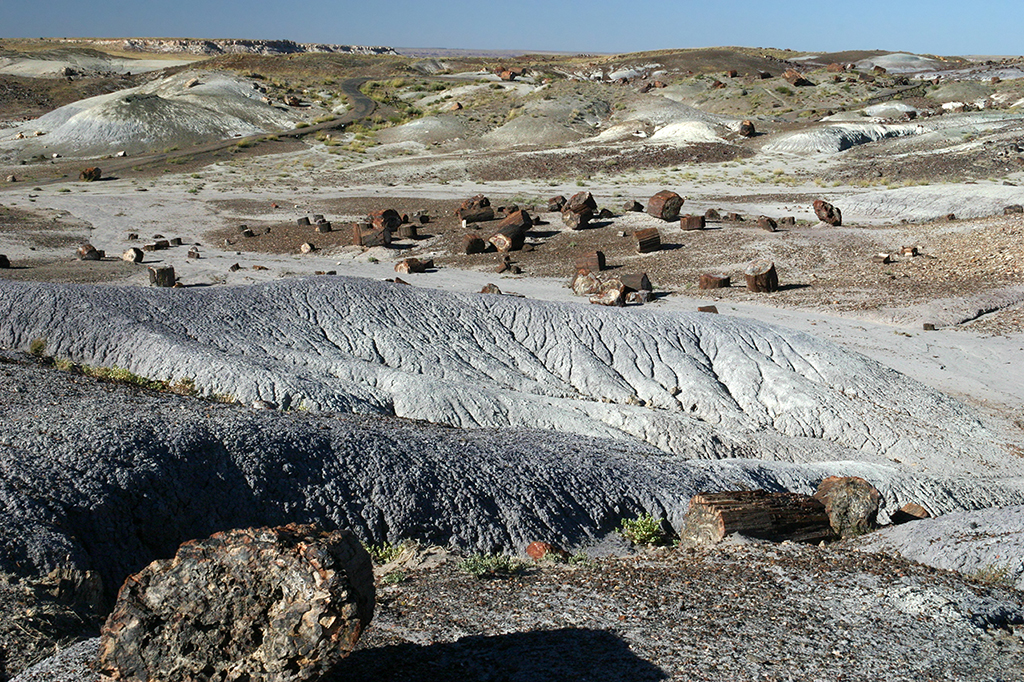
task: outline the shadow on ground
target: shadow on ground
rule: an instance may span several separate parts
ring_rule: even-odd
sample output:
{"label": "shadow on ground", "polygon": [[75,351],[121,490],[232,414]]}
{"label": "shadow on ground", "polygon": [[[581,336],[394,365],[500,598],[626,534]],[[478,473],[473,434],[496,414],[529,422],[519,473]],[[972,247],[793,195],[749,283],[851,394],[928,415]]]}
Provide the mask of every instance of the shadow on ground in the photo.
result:
{"label": "shadow on ground", "polygon": [[359,650],[350,655],[334,675],[324,678],[324,682],[338,682],[355,679],[371,679],[377,682],[425,682],[459,680],[463,682],[510,682],[622,681],[664,680],[668,677],[661,669],[635,655],[626,642],[606,631],[583,629],[563,629],[492,636],[470,636],[454,642],[423,645],[409,643]]}

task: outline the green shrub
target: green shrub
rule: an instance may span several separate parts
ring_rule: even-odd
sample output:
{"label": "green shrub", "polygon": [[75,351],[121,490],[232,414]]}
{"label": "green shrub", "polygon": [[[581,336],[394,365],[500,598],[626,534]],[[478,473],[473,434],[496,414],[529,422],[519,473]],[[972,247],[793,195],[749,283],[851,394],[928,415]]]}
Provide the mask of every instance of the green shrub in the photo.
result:
{"label": "green shrub", "polygon": [[45,354],[47,343],[46,339],[40,337],[32,340],[29,345],[29,353],[33,356],[39,358],[43,357]]}
{"label": "green shrub", "polygon": [[364,545],[372,560],[375,565],[383,565],[389,563],[398,557],[405,548],[407,543],[390,543],[385,541],[379,544],[368,544]]}
{"label": "green shrub", "polygon": [[623,519],[617,532],[635,545],[656,546],[667,544],[669,539],[662,527],[662,519],[655,519],[651,513],[645,513],[633,519]]}

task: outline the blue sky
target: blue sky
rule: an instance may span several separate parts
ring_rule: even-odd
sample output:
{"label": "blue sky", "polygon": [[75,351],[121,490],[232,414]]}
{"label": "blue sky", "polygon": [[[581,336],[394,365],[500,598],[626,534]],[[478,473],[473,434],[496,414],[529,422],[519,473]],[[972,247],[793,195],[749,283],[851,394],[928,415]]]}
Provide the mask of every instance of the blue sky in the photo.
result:
{"label": "blue sky", "polygon": [[816,51],[879,49],[951,55],[966,54],[1024,55],[1024,0],[957,2],[950,0],[893,0],[756,2],[752,0],[592,0],[588,2],[453,0],[432,3],[401,0],[271,2],[267,0],[179,0],[150,3],[139,0],[50,0],[44,5],[28,0],[0,0],[0,37],[165,37],[290,39],[296,41],[412,47],[481,48],[613,53],[659,49],[734,45]]}

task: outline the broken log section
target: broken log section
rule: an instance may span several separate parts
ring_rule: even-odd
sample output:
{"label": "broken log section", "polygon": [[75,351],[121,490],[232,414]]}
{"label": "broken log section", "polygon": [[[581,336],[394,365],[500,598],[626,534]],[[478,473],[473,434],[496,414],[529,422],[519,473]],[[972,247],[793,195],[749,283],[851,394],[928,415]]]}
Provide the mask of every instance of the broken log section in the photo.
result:
{"label": "broken log section", "polygon": [[646,212],[652,216],[667,221],[672,221],[679,217],[679,212],[685,200],[676,193],[669,190],[662,190],[651,197],[648,202]]}
{"label": "broken log section", "polygon": [[605,254],[601,251],[596,251],[578,258],[575,264],[577,271],[587,270],[585,271],[596,272],[603,271],[606,267],[606,261]]}
{"label": "broken log section", "polygon": [[817,542],[833,538],[833,533],[825,506],[813,497],[796,493],[772,493],[762,490],[697,494],[691,499],[689,509],[684,519],[680,533],[681,539],[698,544],[714,544],[733,533],[755,538],[778,542],[786,540],[802,542]]}
{"label": "broken log section", "polygon": [[705,273],[700,276],[699,281],[699,289],[708,289],[725,288],[730,287],[731,283],[729,275]]}
{"label": "broken log section", "polygon": [[766,260],[759,260],[751,263],[745,270],[745,276],[747,287],[750,291],[757,292],[773,292],[778,290],[779,286],[777,272],[773,262]]}
{"label": "broken log section", "polygon": [[652,291],[653,287],[646,273],[640,273],[638,274],[624,274],[617,277],[627,291]]}
{"label": "broken log section", "polygon": [[706,219],[704,215],[692,215],[688,214],[680,217],[680,223],[681,229],[685,231],[702,230],[706,227]]}
{"label": "broken log section", "polygon": [[493,244],[499,252],[517,251],[523,249],[526,233],[532,225],[532,221],[526,210],[518,210],[499,223],[496,233],[490,237],[488,241]]}
{"label": "broken log section", "polygon": [[394,266],[394,270],[399,273],[407,274],[412,273],[424,273],[429,269],[434,269],[434,264],[433,259],[422,260],[415,258],[408,258],[400,261]]}
{"label": "broken log section", "polygon": [[638,253],[648,253],[660,250],[661,246],[661,242],[660,233],[657,228],[649,228],[636,231],[634,234],[636,241],[636,248]]}

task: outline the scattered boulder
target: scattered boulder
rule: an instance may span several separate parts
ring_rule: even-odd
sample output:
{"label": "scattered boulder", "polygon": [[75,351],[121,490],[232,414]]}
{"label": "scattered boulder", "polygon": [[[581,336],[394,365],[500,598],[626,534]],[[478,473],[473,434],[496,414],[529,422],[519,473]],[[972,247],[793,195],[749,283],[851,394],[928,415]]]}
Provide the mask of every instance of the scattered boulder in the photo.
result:
{"label": "scattered boulder", "polygon": [[662,190],[651,197],[648,202],[646,212],[654,217],[667,221],[672,221],[678,218],[680,210],[685,200],[676,193],[669,190]]}
{"label": "scattered boulder", "polygon": [[579,230],[588,226],[593,217],[593,212],[588,208],[584,208],[579,211],[570,210],[566,205],[561,214],[563,223],[572,230]]}
{"label": "scattered boulder", "polygon": [[396,232],[402,223],[402,217],[395,209],[382,209],[371,213],[366,217],[373,229],[380,230],[386,230],[390,232]]}
{"label": "scattered boulder", "polygon": [[102,170],[98,167],[89,167],[84,169],[80,172],[79,179],[80,181],[91,182],[100,180],[102,176]]}
{"label": "scattered boulder", "polygon": [[325,532],[315,526],[294,524],[282,527],[233,530],[183,544],[171,560],[156,561],[124,582],[113,611],[102,628],[98,666],[101,673],[123,680],[156,680],[178,682],[206,679],[286,682],[315,679],[331,674],[352,649],[371,620],[374,611],[375,591],[371,559],[356,537],[348,531]]}
{"label": "scattered boulder", "polygon": [[126,262],[141,263],[144,258],[144,250],[135,247],[133,247],[126,250],[122,255],[122,260]]}
{"label": "scattered boulder", "polygon": [[517,251],[522,249],[525,243],[526,232],[530,229],[533,223],[531,218],[525,210],[516,210],[499,223],[497,230],[488,240],[500,252]]}
{"label": "scattered boulder", "polygon": [[744,217],[740,214],[733,212],[728,212],[723,219],[723,221],[728,222],[744,222]]}
{"label": "scattered boulder", "polygon": [[706,222],[718,222],[722,220],[720,213],[715,209],[712,208],[707,210],[704,215]]}
{"label": "scattered boulder", "polygon": [[571,285],[574,295],[581,296],[592,296],[600,291],[602,282],[598,276],[592,272],[588,271],[582,271],[577,273],[573,280]]}
{"label": "scattered boulder", "polygon": [[756,131],[753,123],[749,120],[745,120],[741,122],[739,129],[739,134],[744,137],[750,138],[756,136]]}
{"label": "scattered boulder", "polygon": [[880,492],[864,479],[859,477],[850,477],[830,476],[823,480],[815,493],[814,498],[822,502],[829,517],[830,525],[837,536],[844,538],[864,534],[877,528],[877,514],[880,506],[881,498]]}
{"label": "scattered boulder", "polygon": [[565,196],[559,195],[554,197],[548,198],[547,207],[548,212],[560,212],[566,204]]}
{"label": "scattered boulder", "polygon": [[767,216],[762,215],[757,218],[757,227],[763,230],[771,232],[775,232],[778,227],[778,223],[773,219]]}
{"label": "scattered boulder", "polygon": [[199,250],[195,248],[191,248],[187,254],[187,259],[197,259],[201,258]]}
{"label": "scattered boulder", "polygon": [[172,266],[154,266],[149,268],[149,273],[150,285],[158,287],[174,287],[176,280],[174,269]]}
{"label": "scattered boulder", "polygon": [[297,226],[302,227],[309,226],[311,225],[311,221],[309,217],[304,216],[297,219]]}
{"label": "scattered boulder", "polygon": [[588,210],[592,212],[597,210],[597,204],[590,191],[581,191],[571,196],[562,209],[578,213]]}
{"label": "scattered boulder", "polygon": [[0,269],[8,269],[11,267],[9,259],[7,255],[0,254]]}
{"label": "scattered boulder", "polygon": [[501,295],[502,293],[499,287],[498,287],[492,283],[489,283],[483,287],[480,293],[483,294],[488,294]]}
{"label": "scattered boulder", "polygon": [[842,217],[840,209],[823,200],[818,199],[813,202],[813,208],[817,218],[822,222],[834,226],[841,226],[842,222]]}
{"label": "scattered boulder", "polygon": [[708,305],[704,306],[697,306],[697,312],[715,314],[719,313],[717,306],[713,305]]}
{"label": "scattered boulder", "polygon": [[641,203],[635,200],[629,200],[624,203],[623,210],[625,213],[632,212],[643,212],[644,208]]}
{"label": "scattered boulder", "polygon": [[621,281],[615,278],[602,282],[598,292],[590,296],[589,300],[591,304],[595,304],[614,307],[624,307],[626,291]]}
{"label": "scattered boulder", "polygon": [[843,64],[835,63],[831,63],[826,67],[826,71],[830,73],[840,73],[845,71],[845,67]]}
{"label": "scattered boulder", "polygon": [[305,254],[313,253],[316,249],[315,245],[309,242],[304,242],[306,243],[301,244],[299,248],[300,253]]}
{"label": "scattered boulder", "polygon": [[778,224],[779,226],[792,227],[796,226],[796,220],[794,216],[787,216],[779,219]]}
{"label": "scattered boulder", "polygon": [[11,183],[15,183],[18,181],[16,176],[12,174],[13,175],[10,175],[6,176],[6,182]]}

